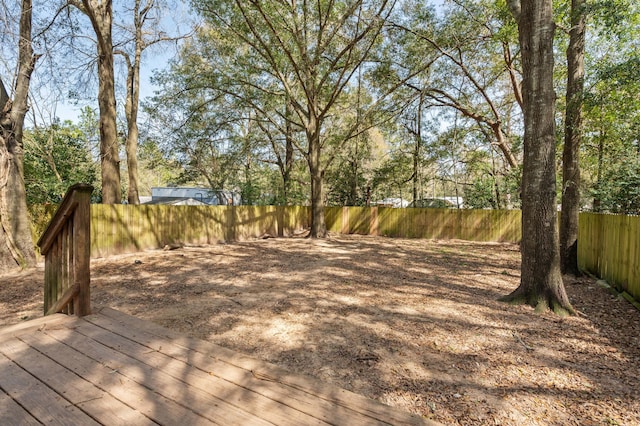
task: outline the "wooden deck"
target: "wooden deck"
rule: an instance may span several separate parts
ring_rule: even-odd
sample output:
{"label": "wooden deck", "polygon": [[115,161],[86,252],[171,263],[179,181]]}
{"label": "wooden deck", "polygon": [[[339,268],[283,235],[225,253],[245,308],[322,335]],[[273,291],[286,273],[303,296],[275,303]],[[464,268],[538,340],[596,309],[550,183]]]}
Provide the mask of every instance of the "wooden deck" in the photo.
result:
{"label": "wooden deck", "polygon": [[208,342],[189,338],[151,323],[137,319],[112,309],[104,308],[97,313],[81,318],[59,314],[52,315],[0,330],[0,424],[131,425],[163,424],[170,425],[218,424],[223,425],[322,425],[329,424],[352,425],[388,424],[401,425],[435,424],[421,418],[353,393],[240,354]]}

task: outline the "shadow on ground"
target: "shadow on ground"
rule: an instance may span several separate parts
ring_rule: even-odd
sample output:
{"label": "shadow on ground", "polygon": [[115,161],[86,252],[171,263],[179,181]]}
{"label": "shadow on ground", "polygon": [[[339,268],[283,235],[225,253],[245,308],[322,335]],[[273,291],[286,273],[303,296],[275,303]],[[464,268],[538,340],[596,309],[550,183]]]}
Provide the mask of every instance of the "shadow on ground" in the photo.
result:
{"label": "shadow on ground", "polygon": [[406,240],[342,235],[319,241],[307,239],[270,239],[167,251],[155,251],[95,260],[92,264],[93,303],[108,306],[317,378],[447,424],[559,425],[640,424],[640,385],[635,375],[640,359],[640,313],[625,301],[613,297],[589,280],[567,281],[567,291],[582,316],[563,319],[550,314],[536,314],[528,307],[504,305],[495,300],[518,286],[520,254],[516,245],[451,241]]}

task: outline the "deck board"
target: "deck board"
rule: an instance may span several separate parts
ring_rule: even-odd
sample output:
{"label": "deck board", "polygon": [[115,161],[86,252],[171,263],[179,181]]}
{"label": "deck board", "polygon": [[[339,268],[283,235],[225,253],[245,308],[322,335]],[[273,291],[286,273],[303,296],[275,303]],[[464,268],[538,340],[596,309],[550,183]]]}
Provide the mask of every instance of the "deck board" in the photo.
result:
{"label": "deck board", "polygon": [[[174,401],[133,380],[120,370],[128,368],[126,364],[108,360],[108,354],[104,353],[96,359],[84,353],[85,351],[95,356],[103,349],[97,342],[85,341],[79,336],[75,336],[73,329],[48,331],[45,336],[21,336],[27,343],[51,357],[61,365],[90,381],[102,389],[108,390],[111,395],[116,399],[134,407],[139,412],[153,421],[160,424],[176,424],[183,420],[187,424],[217,424],[206,419]],[[75,349],[69,344],[79,344]],[[58,339],[62,338],[67,338],[64,342]]]}
{"label": "deck board", "polygon": [[[57,425],[80,424],[89,426],[98,424],[92,418],[65,399],[4,355],[0,355],[0,387],[20,405],[34,417],[44,424]],[[13,424],[13,419],[3,419],[2,424]]]}
{"label": "deck board", "polygon": [[[273,410],[273,401],[259,392],[252,391],[248,392],[246,387],[239,387],[237,383],[224,380],[220,375],[220,368],[210,359],[207,365],[197,365],[192,358],[187,362],[173,358],[160,351],[154,350],[133,340],[128,340],[123,334],[130,329],[119,329],[119,335],[87,322],[78,326],[78,332],[107,346],[113,348],[117,345],[118,351],[134,360],[132,363],[144,363],[145,367],[159,371],[167,376],[167,382],[178,380],[191,387],[205,393],[204,398],[219,400],[221,404],[231,404],[225,408],[225,419],[229,420],[229,411],[248,411],[253,415],[259,415],[269,422],[277,424],[286,424],[292,422],[291,413],[280,410]],[[326,424],[300,411],[295,420],[297,424],[315,425]],[[172,344],[165,341],[163,346],[167,347]],[[159,348],[163,343],[157,341]],[[238,418],[239,422],[246,419]],[[176,389],[180,386],[178,382]]]}
{"label": "deck board", "polygon": [[[333,423],[336,418],[348,425],[375,424],[375,413],[371,413],[366,406],[359,407],[362,412],[355,411],[351,408],[345,408],[339,401],[323,399],[328,398],[329,394],[309,387],[309,380],[304,380],[303,386],[287,386],[286,377],[294,377],[286,371],[275,371],[271,365],[243,356],[211,343],[185,337],[151,323],[142,323],[133,317],[122,315],[115,311],[109,311],[114,318],[105,315],[88,320],[141,343],[143,352],[155,351],[174,360],[191,365],[201,372],[221,379],[249,391],[241,394],[245,396],[255,393],[287,406],[294,410],[311,414],[319,421],[308,418],[301,418],[295,423],[288,413],[290,424],[320,424]],[[371,400],[351,394],[362,405],[368,404]],[[163,369],[168,366],[159,360],[155,360],[156,366]],[[348,395],[347,391],[332,387],[331,391],[337,394],[343,392]],[[258,413],[262,412],[261,407],[250,406],[252,411]],[[168,335],[171,340],[154,333]],[[234,363],[240,364],[245,367],[237,367]],[[379,404],[374,402],[373,406],[377,408]],[[144,355],[147,360],[154,358]],[[350,399],[346,404],[352,404]],[[383,421],[379,424],[389,424]]]}
{"label": "deck board", "polygon": [[23,424],[138,424],[313,425],[437,424],[406,412],[308,377],[291,373],[279,367],[232,351],[208,342],[191,338],[106,307],[95,314],[82,318],[56,315],[0,331],[0,424],[18,423]]}
{"label": "deck board", "polygon": [[[20,341],[16,338],[3,342],[1,351],[10,356],[25,370],[59,394],[63,395],[68,402],[78,407],[102,424],[134,424],[138,425],[155,424],[138,411],[128,406],[83,377],[92,377],[97,366],[81,354],[64,346],[57,346],[55,341],[48,339],[39,339],[29,335],[22,335]],[[57,363],[56,358],[64,359],[64,363]],[[46,354],[53,354],[53,359],[49,358]],[[64,365],[73,365],[73,368],[68,368]]]}
{"label": "deck board", "polygon": [[13,398],[2,391],[0,391],[0,419],[4,424],[4,420],[11,419],[16,424],[28,426],[41,424],[14,400]]}
{"label": "deck board", "polygon": [[[245,378],[250,375],[255,379],[255,374],[266,379],[257,381],[252,379],[251,383],[261,383],[274,382],[284,392],[290,403],[301,400],[309,401],[312,405],[323,408],[327,423],[336,424],[352,424],[344,421],[345,410],[359,421],[353,420],[355,424],[374,424],[377,418],[383,424],[437,424],[408,413],[354,393],[299,374],[294,374],[282,368],[233,351],[212,343],[188,337],[150,322],[146,322],[112,309],[103,310],[103,314],[88,321],[104,321],[108,318],[121,323],[125,329],[129,329],[137,341],[145,341],[150,348],[157,348],[168,341],[172,344],[161,346],[163,352],[184,360],[197,360],[203,357],[216,359],[230,366],[234,366],[244,371]],[[159,342],[146,340],[149,335],[160,338]],[[112,328],[116,325],[112,323],[106,327]]]}

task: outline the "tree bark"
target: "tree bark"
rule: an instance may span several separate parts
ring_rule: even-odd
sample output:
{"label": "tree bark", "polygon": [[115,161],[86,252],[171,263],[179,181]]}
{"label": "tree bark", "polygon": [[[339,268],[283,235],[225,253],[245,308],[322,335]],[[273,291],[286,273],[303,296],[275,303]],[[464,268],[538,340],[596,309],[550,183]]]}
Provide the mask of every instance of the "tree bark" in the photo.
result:
{"label": "tree bark", "polygon": [[522,0],[518,23],[523,65],[524,137],[524,153],[522,187],[522,237],[521,250],[522,256],[520,285],[515,291],[502,299],[508,302],[529,304],[539,311],[550,309],[559,314],[574,312],[566,294],[560,268],[560,254],[557,221],[555,160],[555,125],[554,120],[555,94],[553,88],[553,41],[555,26],[553,21],[551,0]]}
{"label": "tree bark", "polygon": [[10,99],[8,94],[0,77],[0,111],[4,112],[5,107],[7,103]]}
{"label": "tree bark", "polygon": [[311,186],[311,208],[312,212],[310,238],[326,238],[328,234],[326,229],[323,186],[324,176],[324,172],[321,161],[321,151],[319,130],[313,125],[314,121],[312,119],[308,131],[309,153],[307,157],[310,174]]}
{"label": "tree bark", "polygon": [[606,136],[606,130],[600,129],[598,133],[598,151],[596,181],[596,187],[597,191],[593,201],[593,212],[602,212],[602,205],[602,178],[604,159],[604,153]]}
{"label": "tree bark", "polygon": [[563,153],[563,175],[562,208],[560,230],[561,272],[576,276],[580,274],[577,258],[578,232],[578,223],[580,204],[580,178],[579,153],[582,137],[582,110],[584,83],[584,53],[586,22],[585,0],[572,0],[570,40],[567,52],[567,59],[568,73],[566,99],[565,130]]}
{"label": "tree bark", "polygon": [[281,172],[283,183],[283,201],[284,205],[290,205],[290,199],[291,175],[294,164],[294,135],[293,126],[290,118],[292,114],[291,102],[287,99],[285,106],[285,115],[286,119],[285,130],[285,158],[281,168]]}
{"label": "tree bark", "polygon": [[117,135],[115,85],[112,34],[112,0],[82,0],[81,5],[74,3],[84,13],[88,16],[95,32],[97,41],[98,67],[98,78],[99,82],[98,95],[98,102],[100,114],[99,126],[100,134],[100,151],[102,186],[102,204],[119,204],[121,200],[120,171],[119,145]]}
{"label": "tree bark", "polygon": [[27,102],[31,75],[34,69],[37,58],[33,53],[31,38],[32,12],[32,0],[23,0],[21,4],[20,33],[18,67],[13,103],[9,97],[0,78],[0,239],[0,270],[4,271],[18,266],[22,268],[35,266],[35,255],[26,200],[23,163],[23,125],[28,107]]}
{"label": "tree bark", "polygon": [[128,203],[136,205],[140,203],[139,198],[139,183],[137,153],[139,134],[137,122],[139,107],[140,85],[140,70],[142,53],[146,46],[143,37],[143,27],[146,14],[153,8],[154,4],[153,0],[149,0],[141,10],[141,0],[136,0],[133,8],[134,18],[134,50],[133,61],[125,54],[127,62],[128,73],[127,80],[127,93],[125,107],[125,112],[127,123],[127,136],[125,144],[125,150],[127,159],[128,181]]}
{"label": "tree bark", "polygon": [[518,167],[518,161],[513,153],[510,146],[511,144],[505,134],[503,130],[502,125],[500,121],[496,121],[494,122],[489,122],[491,129],[495,136],[496,140],[496,144],[502,153],[509,166],[509,168],[514,169]]}
{"label": "tree bark", "polygon": [[[293,169],[294,161],[294,147],[291,134],[289,129],[287,129],[287,134],[285,137],[285,158],[282,171],[283,191],[283,205],[290,205],[290,195],[292,182],[291,181],[291,174]],[[290,126],[289,122],[286,126]]]}
{"label": "tree bark", "polygon": [[128,129],[125,147],[125,149],[127,160],[128,182],[128,195],[127,199],[129,204],[135,205],[140,204],[139,193],[139,180],[137,156],[138,140],[139,135],[137,123],[137,108],[135,114],[131,114],[131,118],[128,118]]}
{"label": "tree bark", "polygon": [[139,197],[139,184],[138,171],[137,152],[139,133],[137,123],[139,99],[139,75],[141,51],[136,44],[136,50],[133,64],[128,60],[127,92],[125,106],[125,113],[127,124],[127,134],[125,144],[125,150],[127,162],[128,182],[128,194],[127,199],[129,204],[135,205],[140,204]]}
{"label": "tree bark", "polygon": [[420,173],[419,169],[420,165],[420,158],[422,154],[421,150],[422,144],[422,117],[424,98],[422,91],[419,98],[418,108],[416,114],[415,143],[413,155],[413,164],[412,187],[412,200],[415,204],[418,199],[418,186],[420,182]]}

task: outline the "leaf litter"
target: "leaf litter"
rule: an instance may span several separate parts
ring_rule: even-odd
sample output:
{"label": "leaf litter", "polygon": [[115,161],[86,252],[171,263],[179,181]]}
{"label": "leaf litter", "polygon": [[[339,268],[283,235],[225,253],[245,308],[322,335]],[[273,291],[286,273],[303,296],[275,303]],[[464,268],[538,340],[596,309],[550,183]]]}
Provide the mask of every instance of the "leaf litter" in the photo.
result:
{"label": "leaf litter", "polygon": [[[365,236],[332,234],[326,241],[301,238],[273,238],[207,246],[187,246],[171,251],[155,250],[91,260],[93,306],[109,306],[197,338],[201,338],[450,425],[640,425],[640,313],[631,304],[599,287],[592,278],[564,278],[567,291],[580,316],[561,318],[551,313],[536,314],[530,307],[505,305],[496,299],[518,287],[520,256],[518,245],[456,241],[394,239]],[[42,316],[43,266],[34,270],[0,276],[0,327]]]}

